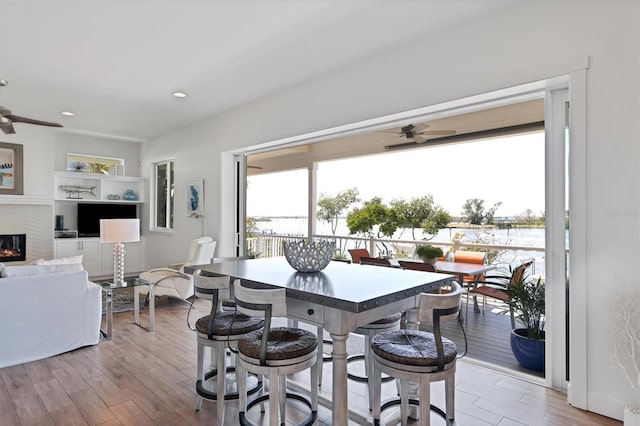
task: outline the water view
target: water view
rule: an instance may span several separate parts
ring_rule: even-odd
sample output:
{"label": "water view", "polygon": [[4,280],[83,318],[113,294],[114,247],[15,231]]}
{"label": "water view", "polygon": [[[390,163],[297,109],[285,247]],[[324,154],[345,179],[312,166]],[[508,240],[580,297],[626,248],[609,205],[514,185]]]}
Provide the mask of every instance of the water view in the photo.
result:
{"label": "water view", "polygon": [[[432,238],[427,240],[431,243],[450,243],[456,233],[462,234],[461,242],[528,247],[543,249],[545,245],[545,228],[522,228],[502,229],[495,227],[487,227],[485,228],[443,228]],[[258,233],[265,236],[272,235],[305,236],[307,232],[307,217],[270,217],[262,218],[256,222]],[[531,257],[536,258],[535,267],[536,273],[544,273],[544,251],[534,250],[500,250],[500,254],[495,263],[510,263],[522,258]],[[318,222],[316,235],[332,236],[330,224],[326,222]],[[341,218],[338,223],[336,235],[345,237],[350,236],[345,218]],[[401,240],[413,240],[411,230],[403,230],[395,233],[392,239]],[[420,229],[415,229],[415,240],[426,240],[432,236],[424,235]],[[411,255],[412,245],[400,244],[393,251],[406,249],[407,254]],[[343,246],[342,251],[346,252],[346,249],[354,247],[358,244],[354,241],[349,241],[347,247]],[[379,246],[379,252],[385,251],[385,247]],[[360,246],[364,246],[361,241]]]}

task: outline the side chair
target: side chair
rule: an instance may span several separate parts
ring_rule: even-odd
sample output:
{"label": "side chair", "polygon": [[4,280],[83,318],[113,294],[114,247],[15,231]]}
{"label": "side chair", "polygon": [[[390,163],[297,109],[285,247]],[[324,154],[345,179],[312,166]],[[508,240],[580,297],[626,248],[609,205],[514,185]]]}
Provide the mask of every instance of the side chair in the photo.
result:
{"label": "side chair", "polygon": [[[518,284],[523,278],[527,270],[533,265],[535,259],[527,259],[510,271],[499,275],[486,275],[482,281],[477,281],[475,287],[468,289],[466,306],[464,315],[468,315],[469,301],[469,297],[481,295],[483,298],[483,308],[482,312],[484,313],[487,297],[491,297],[505,302],[509,302],[509,296],[507,292],[508,287]],[[512,329],[515,329],[515,316],[513,311],[509,308]]]}
{"label": "side chair", "polygon": [[437,272],[437,269],[435,265],[429,263],[409,261],[405,261],[399,260],[398,263],[402,268],[410,270],[415,270],[427,272]]}
{"label": "side chair", "polygon": [[[154,290],[155,296],[167,296],[186,300],[193,296],[193,279],[191,275],[184,272],[184,267],[187,266],[205,264],[211,263],[213,257],[217,242],[210,237],[206,236],[195,239],[191,242],[185,262],[172,265],[169,267],[155,268],[140,274],[141,279],[155,283]],[[146,294],[148,290],[147,286],[140,286],[140,292]]]}
{"label": "side chair", "polygon": [[[454,261],[458,262],[476,264],[480,264],[482,265],[486,263],[486,259],[487,253],[480,251],[471,251],[459,250],[455,252]],[[481,275],[478,277],[472,275],[464,276],[463,283],[459,283],[464,287],[467,287],[473,284],[476,280],[483,280],[485,276]]]}
{"label": "side chair", "polygon": [[386,266],[392,266],[389,260],[387,259],[368,257],[362,256],[364,257],[360,257],[359,262],[362,265],[367,265]]}
{"label": "side chair", "polygon": [[354,263],[360,263],[361,256],[362,257],[371,257],[371,255],[367,249],[349,249],[348,251],[352,259],[353,264]]}

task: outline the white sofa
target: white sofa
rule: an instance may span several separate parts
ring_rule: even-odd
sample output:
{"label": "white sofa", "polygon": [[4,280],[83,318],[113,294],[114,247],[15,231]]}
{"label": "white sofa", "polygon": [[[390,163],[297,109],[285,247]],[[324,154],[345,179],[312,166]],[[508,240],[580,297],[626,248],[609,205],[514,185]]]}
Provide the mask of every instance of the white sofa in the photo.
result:
{"label": "white sofa", "polygon": [[100,327],[102,312],[102,290],[100,286],[88,280],[88,276],[81,264],[69,265],[44,265],[4,266],[0,265],[0,368],[32,361],[63,353],[84,346],[98,344],[100,337]]}

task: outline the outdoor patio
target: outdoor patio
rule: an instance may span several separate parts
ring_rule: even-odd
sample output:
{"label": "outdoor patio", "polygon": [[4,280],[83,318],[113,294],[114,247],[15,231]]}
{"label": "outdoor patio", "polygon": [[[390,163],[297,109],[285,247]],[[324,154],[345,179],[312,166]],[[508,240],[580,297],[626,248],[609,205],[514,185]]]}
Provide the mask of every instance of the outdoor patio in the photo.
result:
{"label": "outdoor patio", "polygon": [[[461,308],[464,319],[464,326],[468,343],[468,349],[467,358],[475,360],[504,369],[527,374],[540,378],[545,378],[543,373],[522,368],[513,356],[510,345],[510,335],[511,329],[510,318],[506,310],[506,305],[487,298],[487,305],[483,315],[482,308],[482,300],[479,299],[480,312],[474,312],[473,305],[473,299],[469,301],[468,317],[465,312],[466,304],[466,296],[462,297]],[[442,331],[444,336],[454,341],[461,352],[464,348],[464,337],[458,324],[454,322],[449,322],[442,325]],[[498,314],[503,311],[507,313]]]}

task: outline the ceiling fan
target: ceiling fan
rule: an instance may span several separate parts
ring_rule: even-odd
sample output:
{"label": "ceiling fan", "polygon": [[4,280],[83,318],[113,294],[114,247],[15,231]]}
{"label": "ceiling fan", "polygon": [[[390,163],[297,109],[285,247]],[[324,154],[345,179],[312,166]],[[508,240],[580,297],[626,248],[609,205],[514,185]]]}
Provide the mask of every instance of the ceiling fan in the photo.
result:
{"label": "ceiling fan", "polygon": [[[6,134],[16,134],[15,130],[12,123],[22,123],[31,124],[54,127],[64,127],[57,123],[43,121],[19,116],[12,114],[11,110],[8,109],[0,105],[0,129]],[[8,85],[8,82],[0,79],[0,87],[4,87]]]}
{"label": "ceiling fan", "polygon": [[402,127],[398,130],[379,131],[385,133],[395,133],[397,138],[405,138],[416,143],[423,143],[427,141],[429,136],[448,136],[453,135],[457,132],[454,130],[424,130],[431,126],[427,124],[419,124],[417,125],[409,124]]}

